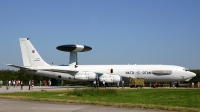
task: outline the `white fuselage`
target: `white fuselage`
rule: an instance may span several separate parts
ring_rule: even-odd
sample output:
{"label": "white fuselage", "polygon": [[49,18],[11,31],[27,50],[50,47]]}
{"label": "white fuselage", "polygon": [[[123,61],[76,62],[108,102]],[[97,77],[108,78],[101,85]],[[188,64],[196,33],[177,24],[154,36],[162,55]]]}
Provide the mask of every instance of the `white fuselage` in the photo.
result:
{"label": "white fuselage", "polygon": [[[31,68],[36,70],[38,71],[34,73],[36,74],[46,76],[54,78],[60,78],[64,80],[68,80],[72,81],[76,80],[75,76],[78,74],[82,74],[83,75],[87,74],[87,72],[92,73],[90,72],[99,73],[109,74],[111,78],[113,74],[114,75],[118,75],[123,77],[138,78],[144,78],[145,82],[169,82],[184,81],[197,75],[187,70],[186,71],[184,67],[169,65],[79,65],[75,68],[73,68],[69,66],[43,66]],[[164,70],[169,70],[173,73],[169,74],[154,74],[151,72],[156,70],[161,70],[166,71]],[[62,72],[50,71],[46,71],[46,69],[64,70],[80,71],[82,72],[73,73],[75,72],[70,73],[70,71],[66,73],[66,72],[60,73]],[[112,72],[111,74],[111,70],[112,68]],[[100,77],[101,78],[103,75],[100,76]]]}

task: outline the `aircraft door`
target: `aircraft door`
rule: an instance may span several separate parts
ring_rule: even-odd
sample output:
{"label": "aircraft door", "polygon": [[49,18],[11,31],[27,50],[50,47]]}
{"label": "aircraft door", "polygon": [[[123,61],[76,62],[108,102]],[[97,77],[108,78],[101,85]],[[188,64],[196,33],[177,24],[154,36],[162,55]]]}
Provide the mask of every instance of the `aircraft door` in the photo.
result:
{"label": "aircraft door", "polygon": [[110,73],[113,73],[113,69],[110,69]]}

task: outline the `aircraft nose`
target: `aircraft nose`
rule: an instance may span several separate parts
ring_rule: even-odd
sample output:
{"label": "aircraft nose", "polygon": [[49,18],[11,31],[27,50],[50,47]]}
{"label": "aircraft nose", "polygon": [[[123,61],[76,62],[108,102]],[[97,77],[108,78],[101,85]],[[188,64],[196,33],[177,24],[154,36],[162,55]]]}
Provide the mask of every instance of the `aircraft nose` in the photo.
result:
{"label": "aircraft nose", "polygon": [[192,76],[195,77],[196,75],[196,74],[192,72]]}
{"label": "aircraft nose", "polygon": [[190,71],[188,75],[191,77],[189,78],[192,78],[196,76],[196,74],[192,72],[191,72]]}

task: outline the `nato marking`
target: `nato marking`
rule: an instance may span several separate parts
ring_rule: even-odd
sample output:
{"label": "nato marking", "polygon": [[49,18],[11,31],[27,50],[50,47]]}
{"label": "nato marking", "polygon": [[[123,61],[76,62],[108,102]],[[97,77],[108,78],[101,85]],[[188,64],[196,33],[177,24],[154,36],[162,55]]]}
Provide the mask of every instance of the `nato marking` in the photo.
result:
{"label": "nato marking", "polygon": [[126,74],[134,74],[134,71],[126,71]]}

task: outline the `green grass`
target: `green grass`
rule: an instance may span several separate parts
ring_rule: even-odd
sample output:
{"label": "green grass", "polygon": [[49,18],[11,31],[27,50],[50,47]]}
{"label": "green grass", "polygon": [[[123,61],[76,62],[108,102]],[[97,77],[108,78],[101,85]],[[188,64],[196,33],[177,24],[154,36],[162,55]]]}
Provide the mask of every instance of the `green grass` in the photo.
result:
{"label": "green grass", "polygon": [[0,98],[9,98],[16,99],[31,100],[42,101],[63,102],[78,103],[91,104],[100,105],[113,106],[120,107],[141,108],[155,109],[168,110],[177,111],[184,112],[182,111],[195,112],[200,112],[200,90],[196,89],[125,89],[118,90],[112,89],[79,89],[81,90],[76,89],[75,90],[59,91],[50,91],[30,92],[8,93],[0,94]]}

